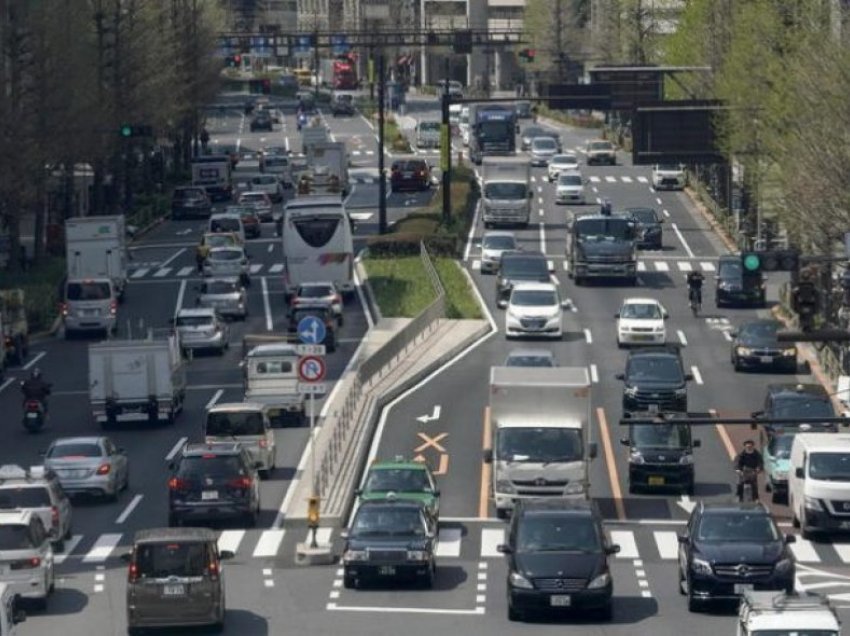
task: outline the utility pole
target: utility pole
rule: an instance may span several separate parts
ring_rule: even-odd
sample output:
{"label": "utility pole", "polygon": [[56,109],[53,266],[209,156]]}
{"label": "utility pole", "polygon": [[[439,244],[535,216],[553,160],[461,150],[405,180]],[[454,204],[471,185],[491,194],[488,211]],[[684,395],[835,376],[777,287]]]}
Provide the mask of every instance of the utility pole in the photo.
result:
{"label": "utility pole", "polygon": [[446,55],[445,62],[444,85],[442,86],[443,92],[441,99],[442,121],[441,125],[442,139],[441,157],[442,181],[442,197],[443,219],[444,226],[451,222],[451,190],[452,132],[450,126],[450,107],[451,99],[449,94],[448,85],[450,69],[450,59]]}
{"label": "utility pole", "polygon": [[384,54],[382,49],[378,55],[378,159],[379,181],[379,199],[378,203],[379,213],[379,234],[386,234],[388,230],[387,221],[386,184],[385,157],[385,87]]}

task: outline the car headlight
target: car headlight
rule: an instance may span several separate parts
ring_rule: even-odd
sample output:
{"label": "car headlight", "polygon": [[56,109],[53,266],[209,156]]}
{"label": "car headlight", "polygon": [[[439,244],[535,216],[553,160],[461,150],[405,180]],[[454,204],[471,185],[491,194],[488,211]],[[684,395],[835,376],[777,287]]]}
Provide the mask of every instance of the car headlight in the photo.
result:
{"label": "car headlight", "polygon": [[736,351],[737,355],[744,356],[748,356],[752,355],[752,350],[751,348],[739,346],[740,347],[736,347]]}
{"label": "car headlight", "polygon": [[506,493],[511,493],[515,492],[514,486],[510,480],[497,480],[495,488],[497,492]]}
{"label": "car headlight", "polygon": [[343,561],[347,563],[356,562],[360,562],[368,560],[368,553],[364,550],[346,550],[343,555]]}
{"label": "car headlight", "polygon": [[583,483],[579,481],[575,481],[567,483],[562,494],[566,495],[582,494],[585,490]]}
{"label": "car headlight", "polygon": [[645,459],[639,451],[631,451],[629,458],[630,463],[637,464],[645,464]]}
{"label": "car headlight", "polygon": [[824,510],[820,500],[814,497],[805,496],[804,503],[805,509],[809,510],[821,512]]}
{"label": "car headlight", "polygon": [[788,472],[787,470],[785,471],[776,471],[774,474],[774,480],[779,481],[787,481],[788,479]]}
{"label": "car headlight", "polygon": [[587,587],[589,589],[599,589],[605,587],[610,584],[611,580],[610,574],[606,572],[592,579],[589,583]]}
{"label": "car headlight", "polygon": [[682,465],[692,465],[694,462],[694,458],[692,454],[685,454],[680,458],[679,463]]}
{"label": "car headlight", "polygon": [[677,398],[687,397],[687,389],[686,387],[682,387],[675,390],[674,393]]}
{"label": "car headlight", "polygon": [[721,289],[726,290],[730,289],[732,286],[731,282],[725,281],[720,281],[717,286]]}
{"label": "car headlight", "polygon": [[429,555],[427,551],[421,550],[407,550],[407,561],[425,561],[429,559]]}
{"label": "car headlight", "polygon": [[691,561],[691,569],[695,574],[712,575],[712,570],[711,566],[708,561],[695,557]]}
{"label": "car headlight", "polygon": [[786,558],[779,561],[775,566],[775,571],[779,574],[788,572],[793,569],[794,563],[792,559]]}
{"label": "car headlight", "polygon": [[638,391],[637,387],[633,386],[626,386],[624,390],[624,394],[627,396],[632,397],[636,396]]}
{"label": "car headlight", "polygon": [[664,325],[659,325],[654,327],[654,331],[658,333],[660,333],[664,331],[665,329]]}
{"label": "car headlight", "polygon": [[797,349],[793,347],[782,350],[782,354],[783,356],[792,357],[797,355]]}
{"label": "car headlight", "polygon": [[528,579],[518,572],[511,572],[509,576],[509,583],[511,586],[523,589],[533,589],[533,585]]}

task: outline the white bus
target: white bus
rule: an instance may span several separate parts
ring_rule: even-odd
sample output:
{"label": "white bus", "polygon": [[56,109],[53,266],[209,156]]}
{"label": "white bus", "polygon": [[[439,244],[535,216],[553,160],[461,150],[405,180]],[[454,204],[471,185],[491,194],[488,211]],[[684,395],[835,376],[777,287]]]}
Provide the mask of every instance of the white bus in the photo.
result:
{"label": "white bus", "polygon": [[351,222],[340,197],[308,195],[290,200],[285,207],[283,222],[282,241],[284,268],[284,282],[287,295],[293,293],[299,284],[312,282],[334,282],[347,297],[355,291],[353,274],[354,264],[353,239]]}

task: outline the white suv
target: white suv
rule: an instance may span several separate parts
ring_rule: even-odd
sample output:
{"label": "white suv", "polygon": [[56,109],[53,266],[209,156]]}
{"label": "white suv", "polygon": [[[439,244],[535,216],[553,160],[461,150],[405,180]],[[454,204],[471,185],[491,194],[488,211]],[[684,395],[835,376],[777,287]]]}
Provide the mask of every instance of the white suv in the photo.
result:
{"label": "white suv", "polygon": [[47,470],[42,466],[33,466],[26,470],[17,465],[2,465],[0,469],[0,512],[13,510],[18,511],[29,511],[39,516],[50,539],[58,551],[64,550],[64,540],[71,537],[72,511],[70,501],[61,486],[57,476],[52,470]]}
{"label": "white suv", "polygon": [[14,593],[25,599],[33,599],[44,609],[47,604],[47,600],[54,588],[54,555],[47,532],[38,515],[28,510],[0,513],[0,582],[5,583],[11,587]]}
{"label": "white suv", "polygon": [[684,188],[686,184],[686,178],[684,170],[681,165],[673,165],[657,164],[653,166],[651,178],[653,188],[657,190],[665,189],[676,190],[680,190]]}
{"label": "white suv", "polygon": [[562,337],[563,307],[567,306],[567,302],[561,300],[557,286],[553,283],[518,283],[513,286],[507,308],[505,328],[507,338],[524,336],[531,337],[546,337],[560,340]]}

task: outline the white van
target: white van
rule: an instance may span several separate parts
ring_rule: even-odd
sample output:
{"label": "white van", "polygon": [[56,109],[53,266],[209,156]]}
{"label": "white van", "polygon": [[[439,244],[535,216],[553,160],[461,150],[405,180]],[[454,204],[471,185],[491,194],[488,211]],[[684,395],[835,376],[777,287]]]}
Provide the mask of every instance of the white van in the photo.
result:
{"label": "white van", "polygon": [[17,625],[26,620],[26,614],[24,610],[18,607],[20,598],[8,583],[0,583],[0,636],[15,636],[19,633]]}
{"label": "white van", "polygon": [[275,437],[271,425],[267,407],[263,404],[244,402],[240,403],[223,403],[214,405],[207,410],[205,426],[205,443],[232,441],[239,442],[248,452],[258,469],[265,476],[269,476],[276,466],[276,454]]}
{"label": "white van", "polygon": [[245,232],[243,223],[239,214],[229,213],[218,213],[210,215],[207,231],[211,233],[235,233],[244,246],[245,240]]}
{"label": "white van", "polygon": [[850,531],[850,434],[840,433],[796,433],[791,450],[789,476],[789,504],[794,525],[801,527],[804,539],[817,532],[839,532]]}

